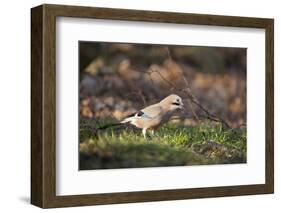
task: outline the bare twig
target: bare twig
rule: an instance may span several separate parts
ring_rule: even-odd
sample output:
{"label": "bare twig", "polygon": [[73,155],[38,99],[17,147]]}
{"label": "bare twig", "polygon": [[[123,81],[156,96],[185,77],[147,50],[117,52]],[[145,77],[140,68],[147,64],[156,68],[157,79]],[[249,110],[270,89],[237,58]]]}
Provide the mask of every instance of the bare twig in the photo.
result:
{"label": "bare twig", "polygon": [[[202,106],[198,100],[192,92],[190,87],[189,84],[189,83],[183,73],[182,71],[182,73],[183,79],[185,83],[186,87],[185,89],[181,89],[180,91],[184,92],[191,101],[192,102],[197,106],[205,113],[207,117],[206,118],[213,121],[222,123],[224,125],[228,128],[230,128],[229,124],[224,120],[223,119],[216,116],[211,113],[203,106]],[[171,54],[168,47],[167,46],[166,51],[167,51],[169,60],[173,61]],[[194,116],[198,119],[198,116],[197,116],[190,103],[191,109],[191,110]],[[167,81],[166,78],[165,81]]]}
{"label": "bare twig", "polygon": [[144,104],[145,107],[147,104],[145,97],[143,94],[144,93],[140,90],[138,90],[138,94],[142,100]]}
{"label": "bare twig", "polygon": [[206,118],[213,121],[222,123],[223,124],[228,128],[230,128],[229,124],[223,119],[214,115],[208,111],[205,107],[201,105],[197,98],[192,94],[190,89],[185,89],[181,90],[181,91],[186,93],[188,98],[193,102],[191,103],[193,103],[197,106],[206,114]]}
{"label": "bare twig", "polygon": [[143,96],[143,92],[139,89],[136,91],[131,93],[137,95],[142,101],[145,107],[147,104],[144,94]]}
{"label": "bare twig", "polygon": [[194,109],[190,101],[191,100],[187,100],[187,102],[192,113],[196,120],[199,121],[199,117],[198,116],[194,110]]}
{"label": "bare twig", "polygon": [[[198,115],[196,113],[192,105],[189,100],[187,100],[189,107],[194,117],[198,122],[199,120]],[[174,61],[172,57],[170,52],[169,47],[166,47],[165,49],[167,52],[168,57],[170,61],[174,63]],[[189,86],[189,84],[183,73],[182,69],[181,72],[182,75],[184,80],[187,87],[187,88],[191,88]]]}
{"label": "bare twig", "polygon": [[[182,90],[188,95],[189,99],[203,111],[206,115],[208,119],[214,121],[219,122],[226,126],[228,128],[230,128],[229,124],[224,120],[223,119],[216,116],[211,113],[203,106],[202,106],[198,100],[192,92],[190,86],[188,81],[182,72],[183,79],[185,83],[186,87],[186,89]],[[174,60],[172,58],[169,50],[167,46],[168,56],[170,60]]]}
{"label": "bare twig", "polygon": [[[182,74],[183,75],[183,79],[185,83],[186,88],[182,89],[178,89],[179,92],[183,93],[184,97],[191,101],[193,103],[206,114],[206,115],[205,119],[209,119],[209,120],[221,123],[228,128],[230,128],[230,126],[225,120],[214,115],[210,112],[202,105],[200,103],[191,90],[188,82],[185,76]],[[170,86],[172,91],[176,89],[176,85],[174,84],[162,75],[160,71],[154,68],[150,68],[150,71],[144,71],[142,72],[150,76],[151,76],[152,73],[154,73],[158,74],[161,79],[169,86]],[[191,104],[190,103],[192,113],[197,120],[200,120],[198,116],[195,112]],[[172,60],[171,58],[170,56],[170,60]]]}
{"label": "bare twig", "polygon": [[174,90],[176,87],[176,85],[175,85],[164,77],[161,73],[162,72],[158,72],[160,71],[153,68],[150,68],[151,72],[150,70],[150,74],[152,74],[154,72],[158,74],[163,81],[171,87],[170,90]]}

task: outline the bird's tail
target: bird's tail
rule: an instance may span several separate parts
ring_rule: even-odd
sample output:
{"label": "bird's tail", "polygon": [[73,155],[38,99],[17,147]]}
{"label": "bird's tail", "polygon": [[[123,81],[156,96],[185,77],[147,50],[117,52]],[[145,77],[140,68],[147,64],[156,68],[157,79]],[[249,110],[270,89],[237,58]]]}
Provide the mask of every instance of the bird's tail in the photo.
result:
{"label": "bird's tail", "polygon": [[121,124],[128,123],[133,121],[134,117],[129,117],[127,118],[126,118],[120,122]]}
{"label": "bird's tail", "polygon": [[122,123],[110,123],[112,124],[107,124],[98,128],[100,130],[106,129],[110,127],[122,125]]}
{"label": "bird's tail", "polygon": [[122,122],[117,123],[107,124],[98,128],[99,129],[106,129],[110,127],[117,126],[124,124],[133,122],[135,118],[133,117],[135,117],[135,113],[131,114],[126,118],[121,121]]}
{"label": "bird's tail", "polygon": [[115,123],[107,124],[98,128],[98,129],[103,130],[101,129],[106,129],[110,127],[117,126],[127,123],[130,123],[132,121],[133,117],[129,117],[127,118],[126,118],[120,122],[119,123]]}

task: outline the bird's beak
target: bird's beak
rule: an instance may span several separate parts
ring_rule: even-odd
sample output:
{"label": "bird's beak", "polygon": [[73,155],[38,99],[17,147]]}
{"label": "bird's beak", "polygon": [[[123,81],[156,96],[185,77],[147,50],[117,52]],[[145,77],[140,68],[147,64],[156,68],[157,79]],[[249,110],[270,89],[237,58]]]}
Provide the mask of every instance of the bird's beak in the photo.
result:
{"label": "bird's beak", "polygon": [[184,104],[182,103],[180,103],[180,109],[183,109],[184,108]]}

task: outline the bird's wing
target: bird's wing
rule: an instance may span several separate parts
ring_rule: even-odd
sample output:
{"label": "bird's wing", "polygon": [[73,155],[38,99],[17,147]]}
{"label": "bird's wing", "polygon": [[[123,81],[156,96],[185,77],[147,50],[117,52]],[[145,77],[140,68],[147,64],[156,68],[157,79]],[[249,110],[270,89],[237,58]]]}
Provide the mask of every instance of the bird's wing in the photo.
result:
{"label": "bird's wing", "polygon": [[136,116],[146,118],[152,119],[162,114],[162,110],[163,112],[162,107],[157,104],[153,105],[152,105],[145,108],[139,111],[136,115]]}

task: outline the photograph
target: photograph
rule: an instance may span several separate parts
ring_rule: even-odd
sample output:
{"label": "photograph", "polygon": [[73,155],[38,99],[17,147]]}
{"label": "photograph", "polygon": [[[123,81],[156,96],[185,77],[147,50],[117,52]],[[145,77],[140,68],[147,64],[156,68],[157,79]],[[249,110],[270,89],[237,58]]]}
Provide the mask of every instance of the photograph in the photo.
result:
{"label": "photograph", "polygon": [[274,23],[274,18],[264,18],[267,16],[246,16],[240,13],[219,16],[214,6],[211,13],[193,13],[161,10],[115,8],[69,5],[43,4],[31,8],[30,39],[31,44],[30,65],[31,120],[30,130],[30,185],[28,189],[31,204],[41,208],[51,208],[193,199],[266,194],[274,194]]}
{"label": "photograph", "polygon": [[247,48],[189,46],[149,44],[117,43],[84,41],[79,41],[79,169],[81,170],[181,166],[247,163],[246,106],[246,71]]}

